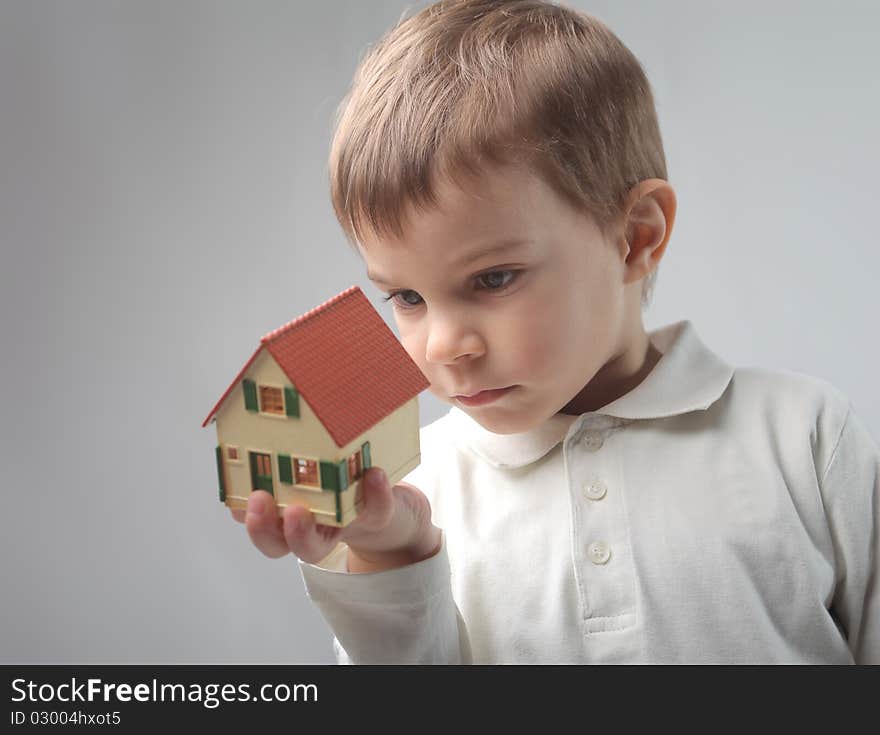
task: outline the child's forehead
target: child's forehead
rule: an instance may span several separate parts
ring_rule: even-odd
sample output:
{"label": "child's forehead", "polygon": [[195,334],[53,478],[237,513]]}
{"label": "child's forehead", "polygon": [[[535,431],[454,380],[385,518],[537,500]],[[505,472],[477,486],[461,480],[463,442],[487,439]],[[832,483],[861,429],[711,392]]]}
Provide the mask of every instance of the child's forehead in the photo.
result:
{"label": "child's forehead", "polygon": [[543,178],[531,167],[524,163],[511,161],[511,162],[485,164],[476,169],[454,169],[445,174],[437,175],[434,180],[439,199],[446,201],[465,202],[503,202],[520,193],[526,188],[533,188],[547,185]]}
{"label": "child's forehead", "polygon": [[390,248],[404,247],[435,232],[447,235],[452,233],[469,240],[482,240],[493,237],[511,238],[505,231],[514,232],[526,225],[530,214],[536,211],[528,205],[556,195],[541,177],[526,167],[510,165],[485,168],[476,173],[461,173],[439,176],[432,182],[430,198],[421,199],[409,196],[401,208],[399,228],[380,230],[366,229],[358,236],[359,248],[369,249],[371,245],[379,243]]}

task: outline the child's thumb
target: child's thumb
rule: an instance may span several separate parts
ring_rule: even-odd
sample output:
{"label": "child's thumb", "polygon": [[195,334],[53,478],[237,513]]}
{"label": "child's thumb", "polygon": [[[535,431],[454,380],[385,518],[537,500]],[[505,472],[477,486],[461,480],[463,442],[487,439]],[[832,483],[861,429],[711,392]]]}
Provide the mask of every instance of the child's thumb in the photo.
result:
{"label": "child's thumb", "polygon": [[360,529],[367,530],[381,530],[389,524],[394,510],[394,501],[388,477],[380,467],[372,467],[367,469],[362,480],[362,504],[355,522]]}
{"label": "child's thumb", "polygon": [[414,563],[435,554],[440,547],[441,531],[431,523],[431,509],[427,497],[416,487],[408,483],[401,482],[390,488],[390,480],[380,468],[370,468],[363,478],[363,504],[357,518],[344,531],[344,541],[349,545],[349,569],[360,572],[381,571]]}

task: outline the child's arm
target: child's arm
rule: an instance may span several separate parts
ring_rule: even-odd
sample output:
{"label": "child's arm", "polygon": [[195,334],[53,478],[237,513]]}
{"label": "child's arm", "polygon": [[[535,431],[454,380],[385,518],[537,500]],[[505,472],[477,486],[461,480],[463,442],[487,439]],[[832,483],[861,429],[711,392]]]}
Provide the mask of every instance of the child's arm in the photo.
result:
{"label": "child's arm", "polygon": [[318,607],[334,634],[334,652],[339,664],[471,664],[470,646],[466,627],[453,599],[448,557],[444,537],[440,550],[436,555],[415,564],[376,574],[340,574],[344,569],[343,549],[333,554],[319,566],[300,563],[300,569],[310,598]]}
{"label": "child's arm", "polygon": [[855,661],[859,664],[880,664],[880,450],[864,424],[850,408],[847,414],[834,451],[823,473],[820,486],[834,546],[837,584],[831,609],[842,625]]}
{"label": "child's arm", "polygon": [[246,511],[232,511],[236,520],[245,523],[254,546],[272,559],[291,553],[297,556],[309,596],[321,611],[335,635],[334,650],[339,663],[470,663],[470,655],[466,629],[452,597],[449,565],[441,531],[431,521],[430,503],[422,492],[407,482],[390,487],[383,471],[373,467],[365,474],[364,504],[355,521],[343,529],[316,525],[312,514],[303,508],[287,507],[279,520],[272,495],[261,491],[252,492]]}

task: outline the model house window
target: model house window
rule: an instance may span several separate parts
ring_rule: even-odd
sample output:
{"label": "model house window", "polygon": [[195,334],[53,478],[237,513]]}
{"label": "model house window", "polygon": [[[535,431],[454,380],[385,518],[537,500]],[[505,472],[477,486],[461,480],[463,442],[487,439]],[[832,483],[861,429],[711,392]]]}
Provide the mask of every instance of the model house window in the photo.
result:
{"label": "model house window", "polygon": [[239,459],[238,447],[229,445],[231,446],[227,446],[227,458],[232,461],[238,461]]}
{"label": "model house window", "polygon": [[318,465],[317,461],[305,459],[296,458],[294,463],[295,469],[295,480],[296,484],[314,485],[319,487]]}
{"label": "model house window", "polygon": [[270,413],[284,415],[284,407],[282,394],[282,390],[279,388],[259,385],[261,410],[266,413]]}
{"label": "model house window", "polygon": [[348,473],[351,481],[360,478],[362,465],[361,460],[361,455],[360,451],[357,451],[348,458]]}
{"label": "model house window", "polygon": [[299,394],[295,386],[275,387],[262,385],[258,386],[253,380],[246,378],[241,381],[246,410],[296,418],[300,418]]}

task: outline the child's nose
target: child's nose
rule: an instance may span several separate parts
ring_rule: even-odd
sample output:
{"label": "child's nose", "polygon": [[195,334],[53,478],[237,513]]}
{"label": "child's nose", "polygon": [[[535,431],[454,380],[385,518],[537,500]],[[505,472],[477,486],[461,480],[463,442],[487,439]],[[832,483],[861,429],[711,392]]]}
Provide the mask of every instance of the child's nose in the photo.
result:
{"label": "child's nose", "polygon": [[485,343],[477,331],[470,325],[460,319],[448,318],[434,318],[431,323],[425,349],[425,358],[428,363],[448,364],[459,360],[464,357],[477,357],[485,353]]}

